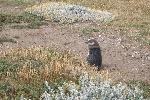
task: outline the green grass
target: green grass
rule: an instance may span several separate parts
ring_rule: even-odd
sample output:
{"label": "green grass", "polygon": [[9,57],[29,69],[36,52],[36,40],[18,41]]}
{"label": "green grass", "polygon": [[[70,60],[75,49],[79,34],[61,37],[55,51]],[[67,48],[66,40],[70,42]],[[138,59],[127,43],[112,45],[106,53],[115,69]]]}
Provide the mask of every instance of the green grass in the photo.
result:
{"label": "green grass", "polygon": [[93,32],[100,32],[100,30],[95,28],[91,28],[87,27],[88,28],[84,28],[80,31],[82,31],[83,35],[92,35]]}
{"label": "green grass", "polygon": [[39,21],[33,21],[33,22],[23,25],[12,25],[11,28],[18,29],[39,29],[41,27],[39,26],[48,25],[48,23]]}
{"label": "green grass", "polygon": [[0,24],[0,31],[2,31],[2,26]]}
{"label": "green grass", "polygon": [[[40,28],[40,26],[45,25],[47,25],[47,23],[44,18],[45,17],[35,15],[33,14],[27,13],[23,13],[16,15],[1,13],[0,16],[0,21],[1,25],[5,26],[4,25],[12,24],[16,24],[18,25],[13,25],[12,28],[16,28],[20,29],[27,28],[33,29]],[[21,24],[24,23],[24,25]]]}
{"label": "green grass", "polygon": [[27,5],[31,4],[35,2],[34,0],[0,0],[0,3],[3,4],[16,5]]}
{"label": "green grass", "polygon": [[147,83],[142,81],[130,80],[132,81],[130,81],[127,83],[131,88],[137,86],[142,90],[143,90],[143,94],[144,98],[148,98],[149,97],[150,99],[150,84]]}
{"label": "green grass", "polygon": [[42,21],[45,19],[43,17],[28,13],[23,13],[16,15],[4,13],[0,13],[0,21],[2,24],[15,23],[20,23],[24,22],[25,23],[29,23],[35,21]]}
{"label": "green grass", "polygon": [[0,38],[0,43],[9,42],[13,43],[17,43],[14,39],[3,36],[1,37]]}

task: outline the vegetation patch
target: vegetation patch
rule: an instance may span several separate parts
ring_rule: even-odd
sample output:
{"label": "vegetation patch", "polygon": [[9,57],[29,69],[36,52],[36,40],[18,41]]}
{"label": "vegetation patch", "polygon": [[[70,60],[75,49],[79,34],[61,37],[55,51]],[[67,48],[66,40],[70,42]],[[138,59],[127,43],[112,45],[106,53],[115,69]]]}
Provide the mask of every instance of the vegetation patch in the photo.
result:
{"label": "vegetation patch", "polygon": [[[16,25],[11,26],[14,28],[19,28],[20,29],[25,28],[29,28],[33,29],[34,28],[38,28],[43,25],[47,25],[47,23],[43,17],[42,16],[38,16],[33,14],[27,13],[22,13],[18,15],[15,15],[2,13],[0,15],[0,21],[1,25],[12,24],[18,24]],[[23,24],[25,25],[22,25]]]}
{"label": "vegetation patch", "polygon": [[43,99],[45,98],[54,99],[54,100],[59,98],[65,100],[68,98],[71,98],[68,100],[76,100],[78,97],[80,100],[84,100],[83,98],[90,99],[88,100],[93,100],[93,98],[98,99],[111,99],[131,99],[142,100],[143,98],[143,93],[137,86],[130,88],[125,84],[121,83],[113,84],[106,78],[104,78],[105,74],[104,75],[104,76],[98,72],[94,71],[85,63],[81,60],[78,59],[73,55],[66,51],[62,53],[57,52],[53,50],[46,48],[42,48],[37,47],[33,48],[23,49],[24,48],[13,49],[9,51],[3,52],[0,53],[0,95],[1,99],[24,99],[39,99],[39,98]]}
{"label": "vegetation patch", "polygon": [[94,32],[100,32],[100,30],[95,28],[83,28],[82,31],[83,35],[90,35]]}
{"label": "vegetation patch", "polygon": [[0,3],[4,4],[15,5],[26,5],[31,4],[35,2],[35,0],[0,0]]}
{"label": "vegetation patch", "polygon": [[22,13],[19,15],[14,15],[5,13],[1,13],[0,16],[0,22],[5,24],[10,23],[19,23],[24,22],[25,23],[29,23],[33,21],[42,21],[45,19],[43,17],[28,13]]}
{"label": "vegetation patch", "polygon": [[29,24],[19,25],[12,25],[11,27],[15,29],[39,29],[41,27],[39,26],[48,25],[48,23],[39,21],[34,21],[36,22],[27,23]]}
{"label": "vegetation patch", "polygon": [[57,89],[57,85],[60,85],[61,85],[61,82],[65,81],[65,82],[69,81],[76,82],[78,74],[72,74],[79,66],[83,65],[82,67],[86,67],[82,64],[82,62],[67,52],[61,53],[56,52],[52,50],[46,49],[33,48],[31,49],[17,49],[10,51],[6,53],[6,52],[1,53],[0,60],[0,96],[4,98],[1,99],[7,98],[7,99],[11,98],[15,98],[16,99],[21,97],[21,95],[22,95],[31,99],[38,99],[40,95],[44,90],[43,85],[44,87],[44,81],[48,81],[51,84]]}
{"label": "vegetation patch", "polygon": [[129,87],[130,86],[132,88],[136,86],[137,86],[141,89],[143,90],[143,94],[144,98],[148,98],[149,97],[150,99],[150,84],[147,83],[142,81],[132,80],[127,83]]}
{"label": "vegetation patch", "polygon": [[88,8],[80,5],[74,4],[74,5],[72,4],[60,2],[46,2],[48,3],[43,3],[39,5],[35,5],[26,9],[26,12],[32,13],[37,15],[41,15],[45,17],[47,19],[54,22],[64,23],[68,23],[72,24],[70,23],[80,22],[91,21],[96,22],[96,21],[101,23],[102,22],[108,22],[113,20],[115,16],[111,13],[106,11],[102,11]]}
{"label": "vegetation patch", "polygon": [[5,42],[17,43],[18,42],[14,40],[14,39],[3,36],[1,37],[0,38],[0,42],[1,44]]}
{"label": "vegetation patch", "polygon": [[[82,68],[86,68],[89,66],[84,63],[68,53],[69,52],[60,53],[47,49],[31,48],[33,49],[18,49],[7,52],[0,53],[0,99],[24,99],[24,97],[28,99],[37,99],[47,97],[51,99],[63,99],[63,98],[71,100],[79,99],[81,100],[86,99],[90,100],[95,99],[99,99],[99,98],[108,100],[111,99],[116,99],[143,100],[142,94],[146,98],[150,96],[150,87],[148,83],[138,82],[134,81],[129,83],[129,88],[121,83],[113,85],[108,81],[104,81],[101,79],[95,79],[99,77],[88,78],[91,76],[86,76],[86,74],[80,76],[80,72]],[[137,36],[139,40],[143,40],[150,45],[150,40],[148,40],[149,36],[149,14],[150,16],[148,4],[147,0],[142,0],[138,3],[137,0],[133,0],[130,3],[129,0],[109,0],[109,2],[106,0],[98,0],[94,2],[91,0],[56,0],[58,1],[62,1],[70,3],[83,5],[87,7],[100,9],[103,10],[112,10],[117,11],[118,15],[118,19],[108,24],[117,27],[130,29],[134,28],[139,31],[139,35]],[[0,16],[0,32],[3,26],[9,24],[18,24],[11,27],[15,28],[38,28],[45,23],[45,19],[43,17],[28,13],[24,13],[17,15],[7,14],[1,13]],[[22,4],[29,0],[1,0],[0,3],[9,1],[17,3],[13,4]],[[83,29],[83,34],[89,34],[93,32],[100,32],[96,29]],[[6,38],[0,38],[0,43],[7,42],[13,42],[13,39],[9,39],[5,37]],[[138,85],[142,89],[140,90],[134,87]],[[74,22],[78,21],[75,16]],[[54,18],[56,22],[59,21],[57,18]],[[82,10],[84,15],[84,10],[80,9]],[[44,15],[48,15],[45,12]],[[23,23],[25,25],[19,25]],[[75,71],[78,69],[80,71]],[[97,76],[98,74],[93,75]],[[53,17],[53,13],[51,16]]]}
{"label": "vegetation patch", "polygon": [[132,24],[125,26],[130,29],[128,29],[129,32],[127,34],[128,36],[132,38],[132,39],[142,43],[147,44],[149,45],[150,43],[150,29],[148,25],[142,24]]}
{"label": "vegetation patch", "polygon": [[86,73],[83,74],[83,76],[82,74],[78,80],[78,82],[80,83],[76,84],[72,82],[63,82],[65,83],[61,86],[59,86],[55,94],[55,92],[48,83],[49,82],[45,82],[45,84],[49,91],[45,91],[41,97],[41,99],[46,99],[50,100],[52,99],[56,100],[59,99],[68,100],[66,99],[73,100],[78,100],[76,99],[83,100],[114,100],[142,100],[144,99],[142,95],[142,91],[136,87],[132,88],[132,89],[127,86],[127,85],[122,83],[118,83],[114,85],[108,80],[107,81],[101,80],[103,79],[98,76],[91,77]]}

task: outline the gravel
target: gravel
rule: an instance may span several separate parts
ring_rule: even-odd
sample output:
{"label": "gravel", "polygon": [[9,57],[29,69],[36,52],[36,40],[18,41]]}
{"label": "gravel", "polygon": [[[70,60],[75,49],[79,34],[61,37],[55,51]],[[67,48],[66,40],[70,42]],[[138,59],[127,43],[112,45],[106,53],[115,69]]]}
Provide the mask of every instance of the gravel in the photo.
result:
{"label": "gravel", "polygon": [[111,21],[113,20],[115,16],[112,13],[105,11],[96,10],[88,8],[83,6],[70,4],[59,2],[58,3],[54,2],[50,2],[46,3],[43,3],[39,5],[35,5],[29,8],[26,8],[25,12],[26,10],[27,12],[46,17],[46,19],[56,22],[65,23],[72,23],[81,21],[81,22],[85,21],[102,22],[106,22]]}

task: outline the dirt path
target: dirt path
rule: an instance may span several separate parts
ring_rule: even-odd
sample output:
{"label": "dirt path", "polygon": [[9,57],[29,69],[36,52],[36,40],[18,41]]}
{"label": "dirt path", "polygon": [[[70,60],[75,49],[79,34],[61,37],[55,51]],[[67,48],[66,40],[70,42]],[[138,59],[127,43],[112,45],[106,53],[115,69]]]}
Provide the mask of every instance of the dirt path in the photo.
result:
{"label": "dirt path", "polygon": [[[105,70],[108,70],[113,80],[127,81],[128,80],[142,80],[150,83],[150,50],[148,47],[141,45],[140,44],[136,42],[130,41],[130,39],[123,35],[120,34],[124,31],[118,28],[100,25],[97,25],[93,23],[88,22],[86,23],[78,23],[70,25],[60,25],[56,23],[51,23],[47,26],[43,26],[39,29],[16,29],[6,28],[0,32],[0,37],[2,36],[6,36],[12,38],[13,38],[18,42],[16,43],[6,43],[0,44],[0,50],[5,50],[9,48],[26,47],[37,46],[41,45],[40,46],[52,48],[56,48],[60,50],[71,50],[71,52],[77,55],[79,55],[80,58],[85,59],[88,51],[87,46],[84,42],[88,39],[91,35],[87,34],[87,35],[83,34],[83,29],[87,29],[92,28],[97,29],[100,31],[98,32],[94,32],[90,33],[99,42],[102,49],[103,65]],[[15,38],[16,36],[20,38],[16,39]]]}

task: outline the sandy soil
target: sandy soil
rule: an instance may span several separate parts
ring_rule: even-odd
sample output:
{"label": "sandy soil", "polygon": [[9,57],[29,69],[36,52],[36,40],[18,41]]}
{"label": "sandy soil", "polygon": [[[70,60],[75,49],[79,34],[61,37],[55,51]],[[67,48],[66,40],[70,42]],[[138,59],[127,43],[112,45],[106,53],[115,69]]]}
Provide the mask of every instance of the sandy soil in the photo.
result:
{"label": "sandy soil", "polygon": [[[23,47],[28,48],[34,46],[39,46],[53,48],[60,50],[69,50],[80,58],[85,60],[86,57],[88,52],[87,46],[84,42],[90,37],[92,37],[96,38],[99,43],[101,47],[102,51],[103,64],[104,70],[108,70],[108,73],[110,73],[112,79],[116,81],[117,80],[121,81],[134,80],[142,80],[150,83],[150,50],[148,46],[141,45],[141,44],[130,40],[130,38],[126,37],[127,36],[120,34],[123,32],[121,29],[113,27],[108,26],[98,25],[94,23],[88,22],[85,23],[77,23],[70,25],[60,25],[56,23],[51,23],[50,22],[48,26],[43,26],[39,29],[12,29],[8,27],[5,27],[0,33],[0,37],[2,36],[6,36],[12,38],[13,38],[18,42],[16,43],[6,43],[0,44],[0,49],[1,51],[10,49],[11,48]],[[82,30],[86,28],[94,28],[100,30],[99,32],[93,32],[88,35],[83,34]],[[16,39],[15,38],[16,36],[20,38]]]}

